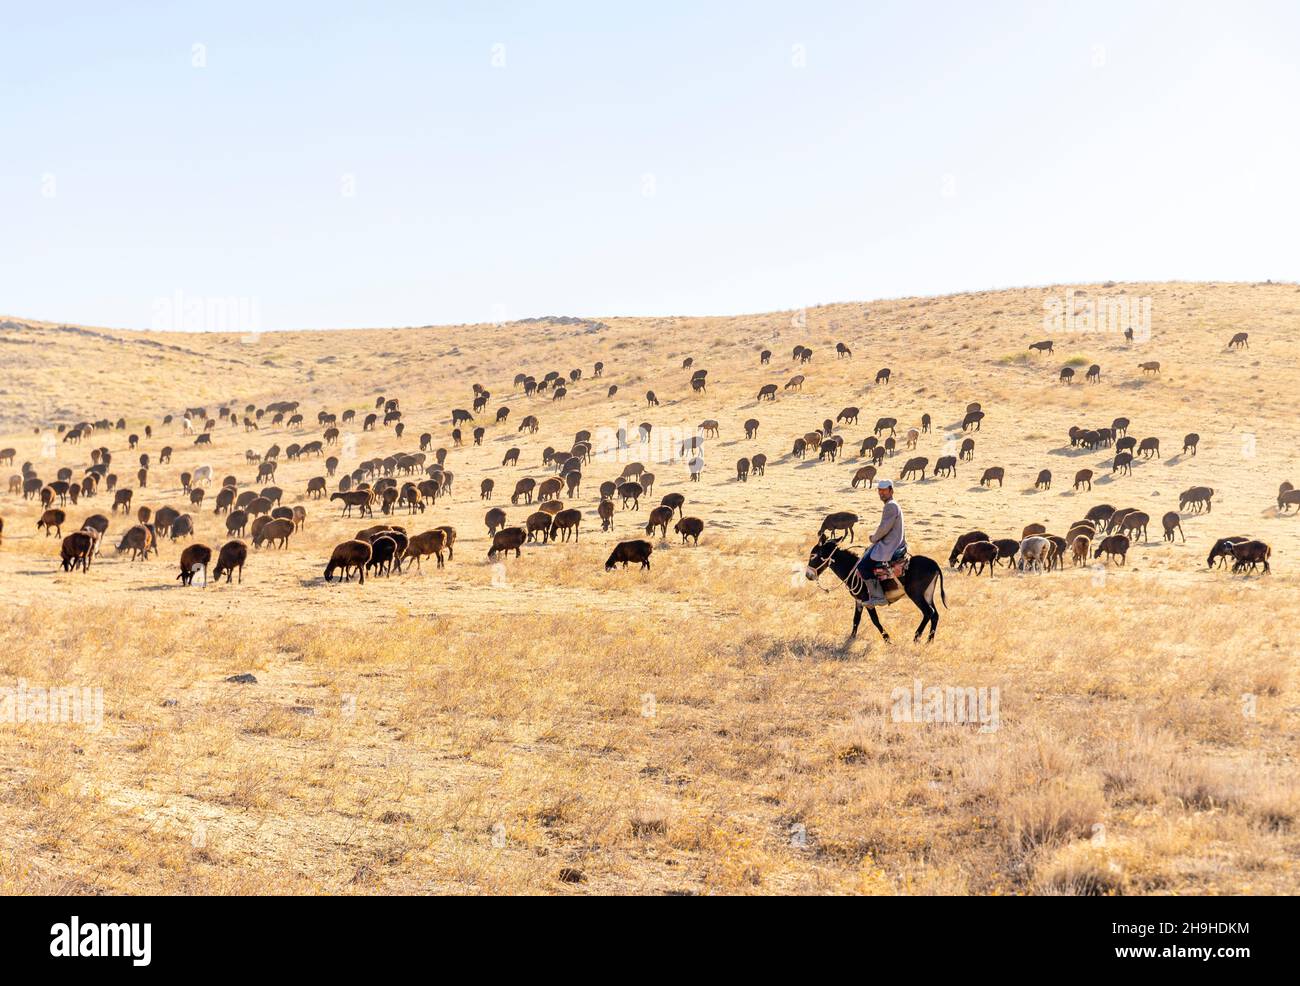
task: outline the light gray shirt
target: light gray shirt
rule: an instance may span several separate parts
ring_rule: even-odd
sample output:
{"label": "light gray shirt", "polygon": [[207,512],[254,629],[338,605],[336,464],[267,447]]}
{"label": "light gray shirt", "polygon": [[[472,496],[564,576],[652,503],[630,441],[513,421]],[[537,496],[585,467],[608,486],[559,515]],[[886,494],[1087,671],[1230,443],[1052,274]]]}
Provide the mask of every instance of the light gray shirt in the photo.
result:
{"label": "light gray shirt", "polygon": [[901,509],[896,501],[892,499],[884,503],[881,522],[876,530],[869,538],[873,546],[869,552],[869,557],[879,561],[887,561],[904,544],[904,524]]}

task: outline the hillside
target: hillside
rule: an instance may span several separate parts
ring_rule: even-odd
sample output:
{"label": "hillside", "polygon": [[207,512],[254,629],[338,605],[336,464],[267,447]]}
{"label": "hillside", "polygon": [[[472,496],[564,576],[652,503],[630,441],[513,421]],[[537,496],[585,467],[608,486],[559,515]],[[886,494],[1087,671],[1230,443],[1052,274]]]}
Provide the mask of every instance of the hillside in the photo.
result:
{"label": "hillside", "polygon": [[[1290,627],[1300,615],[1300,511],[1278,512],[1278,484],[1300,481],[1291,397],[1300,381],[1300,288],[1293,284],[1122,284],[1013,289],[732,317],[543,319],[511,324],[238,335],[138,332],[0,318],[0,446],[48,482],[64,467],[81,477],[96,446],[109,447],[120,486],[135,488],[130,517],[114,514],[107,540],[115,545],[142,505],[192,512],[200,542],[226,541],[224,516],[190,505],[178,477],[203,465],[258,490],[246,451],[321,438],[316,412],[358,412],[336,448],[340,476],[371,458],[445,445],[455,488],[423,513],[362,520],[305,494],[323,459],[280,460],[274,481],[308,516],[285,550],[253,549],[241,583],[185,588],[175,579],[183,540],[135,563],[108,546],[87,572],[63,573],[36,500],[1,492],[0,599],[9,611],[0,685],[102,687],[103,728],[26,721],[0,729],[0,889],[9,892],[434,892],[1294,893],[1297,889],[1297,665]],[[882,416],[897,417],[900,451],[879,469],[895,479],[908,456],[940,457],[973,436],[976,454],[951,477],[897,483],[912,552],[941,562],[947,604],[933,645],[910,642],[919,614],[907,599],[880,614],[895,643],[885,646],[869,623],[847,644],[852,603],[831,576],[815,587],[802,573],[823,516],[852,509],[860,544],[880,516],[876,492],[851,486],[861,443]],[[968,576],[947,565],[953,539],[970,528],[1016,539],[1030,522],[1059,534],[1100,502],[1150,513],[1150,543],[1134,543],[1126,563]],[[531,544],[499,564],[488,560],[484,511],[500,505],[515,525],[537,508],[508,502],[517,479],[548,477],[543,448],[567,449],[583,428],[602,442],[624,427],[632,445],[584,466],[579,542]],[[416,531],[451,523],[460,535],[447,568],[327,585],[321,575],[333,545],[384,519]],[[922,686],[999,690],[998,725],[898,722],[895,691]],[[648,509],[673,492],[706,524],[698,547],[655,536],[651,571],[603,569],[614,543],[645,535]],[[1044,328],[1044,301],[1069,297],[1076,312],[1091,299],[1150,299],[1150,335]],[[256,406],[298,400],[306,425],[245,430],[218,417],[210,448],[196,447],[178,424],[185,407]],[[1161,454],[1112,477],[1113,448],[1071,448],[1069,428],[1106,426],[1124,415],[1135,438],[1159,437]],[[635,460],[657,475],[653,495],[600,531],[597,488]],[[1270,544],[1272,574],[1248,577],[1205,567],[1214,538],[1240,533]],[[855,405],[838,462],[792,456],[792,442]],[[489,390],[483,446],[452,447],[450,410],[470,406],[475,382]],[[1185,541],[1162,542],[1160,519],[1192,485],[1214,489],[1212,512],[1182,514]],[[659,452],[714,419],[699,483]],[[583,370],[562,401],[514,387],[515,374]],[[359,426],[380,396],[399,399],[405,433]],[[103,492],[66,509],[65,535],[113,503]],[[70,444],[57,429],[103,418],[127,424]],[[764,453],[767,473],[737,482],[735,460]],[[935,426],[908,452],[901,439],[926,413]],[[970,401],[986,412],[979,432],[959,428]],[[708,372],[706,392],[692,393],[686,358]],[[144,489],[134,478],[141,451],[154,459]],[[1070,486],[1081,468],[1095,471],[1091,492]],[[1006,470],[1001,487],[977,482],[992,465]],[[526,414],[540,419],[536,435],[517,431]],[[806,365],[790,357],[796,343],[814,350]],[[779,385],[775,402],[754,399],[767,383]],[[1034,489],[1040,470],[1053,471],[1051,490]],[[1051,337],[1051,356],[1026,348]],[[1250,348],[1226,348],[1244,330]]]}

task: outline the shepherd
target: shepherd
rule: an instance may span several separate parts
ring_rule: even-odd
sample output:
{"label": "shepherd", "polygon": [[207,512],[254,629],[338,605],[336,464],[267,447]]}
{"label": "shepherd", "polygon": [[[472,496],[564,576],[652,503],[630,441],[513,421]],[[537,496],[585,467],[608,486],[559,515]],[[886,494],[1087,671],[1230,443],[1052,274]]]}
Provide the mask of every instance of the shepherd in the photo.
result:
{"label": "shepherd", "polygon": [[[866,595],[862,603],[867,606],[887,605],[901,595],[901,588],[890,572],[890,565],[906,558],[907,553],[903,515],[899,503],[895,500],[892,480],[882,479],[877,482],[877,491],[883,506],[881,520],[875,532],[870,535],[871,546],[856,568],[866,584]],[[892,590],[893,598],[889,598],[886,590]]]}

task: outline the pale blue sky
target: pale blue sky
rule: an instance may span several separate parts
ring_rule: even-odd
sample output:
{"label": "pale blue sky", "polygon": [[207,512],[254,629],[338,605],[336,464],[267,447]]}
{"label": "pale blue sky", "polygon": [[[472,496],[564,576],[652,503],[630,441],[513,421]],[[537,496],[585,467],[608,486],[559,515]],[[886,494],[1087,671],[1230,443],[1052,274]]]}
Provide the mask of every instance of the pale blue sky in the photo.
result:
{"label": "pale blue sky", "polygon": [[254,301],[262,329],[456,323],[542,315],[717,314],[787,309],[833,301],[1103,279],[1294,279],[1299,276],[1300,182],[1300,5],[1292,3],[676,3],[106,3],[0,4],[0,313],[148,329],[163,298],[239,298]]}

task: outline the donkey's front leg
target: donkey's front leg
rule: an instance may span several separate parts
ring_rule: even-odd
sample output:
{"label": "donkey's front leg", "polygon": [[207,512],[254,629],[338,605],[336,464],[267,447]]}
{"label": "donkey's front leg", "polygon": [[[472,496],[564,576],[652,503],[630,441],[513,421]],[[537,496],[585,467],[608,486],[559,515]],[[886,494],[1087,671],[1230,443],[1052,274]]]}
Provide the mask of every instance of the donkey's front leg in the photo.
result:
{"label": "donkey's front leg", "polygon": [[867,610],[871,620],[880,633],[885,642],[890,642],[890,638],[880,621],[874,607],[868,607]]}

